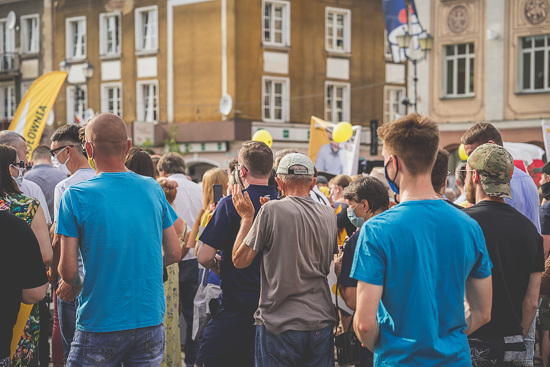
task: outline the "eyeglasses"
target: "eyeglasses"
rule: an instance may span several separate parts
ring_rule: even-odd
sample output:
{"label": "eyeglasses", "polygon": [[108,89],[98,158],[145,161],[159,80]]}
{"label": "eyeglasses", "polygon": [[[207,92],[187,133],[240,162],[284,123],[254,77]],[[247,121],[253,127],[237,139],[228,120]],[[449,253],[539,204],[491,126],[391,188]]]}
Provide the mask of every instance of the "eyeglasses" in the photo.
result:
{"label": "eyeglasses", "polygon": [[25,168],[25,163],[22,161],[18,161],[20,162],[16,162],[10,165],[13,166],[15,168]]}
{"label": "eyeglasses", "polygon": [[464,180],[466,178],[467,172],[472,172],[476,170],[461,169],[460,172],[461,178]]}
{"label": "eyeglasses", "polygon": [[247,173],[248,171],[247,167],[241,164],[236,164],[236,169],[240,169],[242,167]]}
{"label": "eyeglasses", "polygon": [[[50,150],[49,151],[52,157],[56,157],[56,155],[61,152],[61,151],[67,147],[74,147],[74,145],[64,145],[57,148]],[[58,153],[56,153],[57,151]]]}

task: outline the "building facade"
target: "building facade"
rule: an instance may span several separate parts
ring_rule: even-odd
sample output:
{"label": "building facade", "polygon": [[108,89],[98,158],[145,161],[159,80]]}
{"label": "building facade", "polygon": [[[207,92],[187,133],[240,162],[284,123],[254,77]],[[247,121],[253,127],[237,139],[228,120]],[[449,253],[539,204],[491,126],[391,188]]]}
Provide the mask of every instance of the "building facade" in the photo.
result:
{"label": "building facade", "polygon": [[[274,137],[274,150],[290,146],[307,151],[309,122],[312,115],[336,122],[345,121],[365,126],[364,142],[368,144],[370,120],[383,121],[386,72],[384,57],[384,24],[381,1],[375,0],[303,0],[297,1],[265,0],[169,0],[160,2],[149,0],[60,0],[54,8],[54,65],[69,71],[68,82],[55,104],[56,121],[71,123],[82,120],[99,111],[119,114],[129,125],[135,144],[159,148],[171,137],[189,153],[185,159],[191,163],[223,166],[235,157],[241,142],[250,139],[256,129],[267,128]],[[365,158],[370,158],[365,144]]]}
{"label": "building facade", "polygon": [[490,0],[459,0],[441,1],[433,0],[423,6],[431,14],[427,20],[434,38],[434,46],[429,58],[429,71],[419,72],[419,80],[424,83],[421,89],[422,99],[429,102],[424,106],[426,112],[440,124],[442,146],[452,151],[458,147],[462,134],[474,123],[480,121],[491,122],[501,131],[504,141],[532,143],[543,147],[541,123],[550,119],[550,17],[549,12],[550,0],[522,0],[512,1]]}
{"label": "building facade", "polygon": [[44,73],[53,70],[52,37],[52,5],[51,0],[34,0],[30,1],[16,0],[0,1],[0,130],[7,129],[15,113],[19,101],[35,79]]}

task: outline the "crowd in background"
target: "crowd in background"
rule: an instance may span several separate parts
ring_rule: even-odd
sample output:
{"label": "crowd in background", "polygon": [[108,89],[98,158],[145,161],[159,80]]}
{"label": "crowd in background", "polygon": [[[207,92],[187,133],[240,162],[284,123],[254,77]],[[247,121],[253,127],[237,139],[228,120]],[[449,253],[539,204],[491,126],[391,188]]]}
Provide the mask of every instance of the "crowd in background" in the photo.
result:
{"label": "crowd in background", "polygon": [[[34,148],[29,164],[26,141],[14,131],[0,131],[0,229],[3,234],[7,310],[0,320],[0,366],[90,366],[151,365],[176,366],[333,366],[346,356],[334,335],[347,335],[358,347],[354,366],[390,365],[531,366],[538,360],[546,367],[550,350],[550,270],[544,271],[550,243],[550,163],[541,168],[540,194],[531,176],[515,167],[512,156],[504,149],[500,132],[490,123],[476,123],[461,137],[469,159],[449,172],[449,153],[440,147],[437,123],[416,113],[384,125],[377,131],[383,142],[384,167],[377,167],[367,174],[322,176],[308,156],[290,148],[274,152],[264,142],[244,141],[237,157],[228,167],[208,169],[197,184],[187,175],[184,157],[177,153],[158,154],[131,145],[124,122],[114,114],[98,114],[84,127],[63,125],[50,137],[51,145]],[[51,288],[54,321],[49,334],[50,308],[43,295]],[[337,283],[331,290],[327,278],[334,272]],[[534,355],[536,339],[540,341],[540,358]]]}

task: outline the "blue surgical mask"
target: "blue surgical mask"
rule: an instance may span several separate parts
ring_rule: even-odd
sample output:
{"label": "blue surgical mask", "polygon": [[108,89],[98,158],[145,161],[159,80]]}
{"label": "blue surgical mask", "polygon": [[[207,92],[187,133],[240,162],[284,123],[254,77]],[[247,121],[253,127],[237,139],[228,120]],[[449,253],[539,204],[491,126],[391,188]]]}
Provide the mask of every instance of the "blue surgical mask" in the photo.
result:
{"label": "blue surgical mask", "polygon": [[347,216],[351,223],[357,227],[359,228],[364,224],[365,220],[365,219],[356,215],[354,210],[359,204],[354,208],[348,207],[347,210]]}
{"label": "blue surgical mask", "polygon": [[395,182],[399,169],[397,158],[394,156],[395,161],[396,163],[397,169],[393,179],[390,179],[387,172],[387,165],[384,165],[384,174],[387,181],[390,187],[390,188],[394,193],[399,194],[399,189],[396,185]]}

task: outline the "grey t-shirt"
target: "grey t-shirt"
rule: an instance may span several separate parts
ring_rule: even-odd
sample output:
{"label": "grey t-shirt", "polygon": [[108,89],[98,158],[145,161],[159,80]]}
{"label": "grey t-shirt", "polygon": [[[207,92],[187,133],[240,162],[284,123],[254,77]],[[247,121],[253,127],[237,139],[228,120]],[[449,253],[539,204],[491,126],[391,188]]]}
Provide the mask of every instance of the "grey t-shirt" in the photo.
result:
{"label": "grey t-shirt", "polygon": [[327,278],[334,253],[337,249],[337,228],[335,211],[329,206],[319,204],[309,197],[288,197],[281,200],[269,202],[260,209],[251,229],[244,241],[245,244],[259,252],[263,251],[260,273],[261,284],[259,306],[255,314],[255,324],[265,326],[270,333],[279,334],[288,330],[305,331],[318,330],[334,324],[336,320]]}

